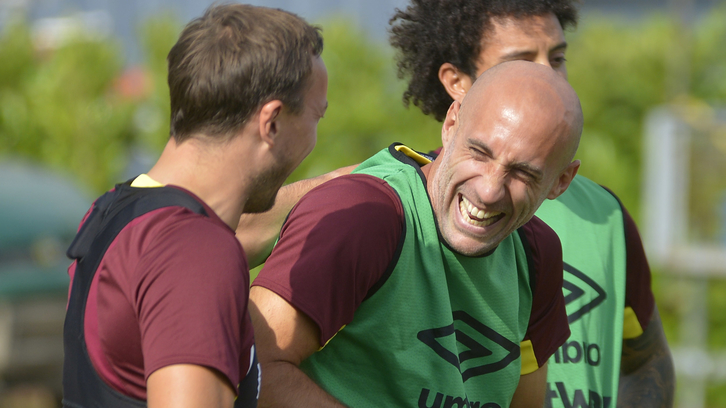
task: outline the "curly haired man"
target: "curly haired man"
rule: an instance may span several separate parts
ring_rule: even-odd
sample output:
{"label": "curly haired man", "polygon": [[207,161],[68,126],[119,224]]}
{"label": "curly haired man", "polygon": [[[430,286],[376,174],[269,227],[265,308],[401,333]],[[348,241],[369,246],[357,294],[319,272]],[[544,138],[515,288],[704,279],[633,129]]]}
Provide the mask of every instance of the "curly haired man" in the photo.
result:
{"label": "curly haired man", "polygon": [[[557,199],[545,201],[535,214],[555,230],[563,245],[564,275],[564,292],[572,335],[549,361],[545,407],[606,407],[613,406],[624,407],[670,407],[673,403],[674,375],[671,357],[650,287],[650,272],[637,229],[631,217],[613,193],[578,174],[567,191]],[[576,25],[578,15],[573,0],[413,0],[405,10],[399,10],[391,20],[391,43],[398,52],[399,75],[408,79],[408,86],[403,97],[406,104],[413,103],[424,113],[442,121],[452,101],[463,99],[477,77],[486,70],[503,62],[514,60],[526,60],[551,67],[563,78],[567,79],[566,58],[567,43],[562,30]],[[528,370],[523,358],[523,374]]]}

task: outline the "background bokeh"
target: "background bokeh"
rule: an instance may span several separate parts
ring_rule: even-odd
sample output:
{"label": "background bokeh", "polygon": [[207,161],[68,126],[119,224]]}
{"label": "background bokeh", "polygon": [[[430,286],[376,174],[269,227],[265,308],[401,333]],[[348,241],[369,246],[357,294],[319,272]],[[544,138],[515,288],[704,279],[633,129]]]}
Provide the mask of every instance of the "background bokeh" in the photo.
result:
{"label": "background bokeh", "polygon": [[[0,407],[56,406],[57,391],[59,308],[61,319],[67,286],[63,251],[91,200],[113,185],[148,169],[168,139],[169,102],[166,81],[166,55],[186,20],[202,13],[208,3],[188,0],[177,7],[165,7],[159,2],[116,2],[108,0],[95,8],[83,3],[46,2],[43,8],[22,1],[0,5],[0,211],[0,296]],[[726,135],[718,113],[726,100],[726,4],[719,2],[610,2],[608,6],[583,6],[581,22],[576,30],[567,32],[569,80],[581,98],[586,123],[578,158],[583,162],[580,173],[615,191],[641,227],[648,207],[644,207],[644,122],[650,110],[664,105],[677,112],[702,146],[690,156],[690,166],[682,171],[691,179],[688,200],[689,242],[723,248],[726,242]],[[329,74],[329,108],[319,127],[317,147],[288,181],[310,177],[360,161],[396,140],[423,151],[440,146],[440,123],[402,104],[403,81],[396,77],[393,53],[386,41],[386,19],[406,2],[377,0],[364,7],[357,1],[326,2],[309,0],[272,5],[293,10],[323,27],[325,50],[323,55]],[[676,353],[681,397],[703,387],[705,393],[679,401],[700,401],[705,407],[726,407],[726,372],[683,368],[705,356],[711,361],[724,361],[726,349],[726,281],[715,273],[709,279],[688,277],[655,260],[653,286],[668,338],[674,350],[691,343],[683,322],[693,317],[693,292],[701,295],[704,339],[696,344],[696,354]],[[20,239],[18,230],[38,231]]]}

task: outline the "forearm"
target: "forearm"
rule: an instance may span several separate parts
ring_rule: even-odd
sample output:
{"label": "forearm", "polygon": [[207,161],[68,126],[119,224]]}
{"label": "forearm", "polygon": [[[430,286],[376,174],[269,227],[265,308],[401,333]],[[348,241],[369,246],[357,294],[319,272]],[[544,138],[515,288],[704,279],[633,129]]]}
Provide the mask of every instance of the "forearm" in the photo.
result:
{"label": "forearm", "polygon": [[547,362],[542,367],[531,373],[523,375],[521,377],[510,404],[510,408],[540,408],[544,406],[547,374]]}
{"label": "forearm", "polygon": [[263,370],[261,391],[258,406],[262,408],[267,407],[303,407],[338,408],[346,407],[321,388],[296,366],[287,362],[271,362],[264,366]]}
{"label": "forearm", "polygon": [[274,206],[269,210],[263,213],[254,213],[242,214],[235,234],[243,247],[249,263],[249,267],[253,268],[263,263],[270,254],[282,226],[292,207],[299,201],[302,196],[315,187],[327,181],[342,175],[349,174],[357,165],[353,165],[335,170],[331,172],[309,179],[301,180],[282,187],[277,194]]}
{"label": "forearm", "polygon": [[619,386],[618,408],[635,407],[643,408],[654,407],[673,407],[673,401],[674,375],[672,361],[669,355],[652,360],[635,372],[628,375],[621,376]]}
{"label": "forearm", "polygon": [[624,340],[617,408],[637,407],[642,408],[669,408],[673,406],[675,382],[675,376],[672,358],[662,328],[661,322],[656,309],[647,329],[639,338]]}
{"label": "forearm", "polygon": [[262,374],[262,382],[258,407],[344,407],[322,389],[299,368],[300,363],[308,358],[320,347],[318,326],[307,316],[278,295],[268,289],[257,286],[251,288],[249,308],[251,320],[255,329],[255,337]]}

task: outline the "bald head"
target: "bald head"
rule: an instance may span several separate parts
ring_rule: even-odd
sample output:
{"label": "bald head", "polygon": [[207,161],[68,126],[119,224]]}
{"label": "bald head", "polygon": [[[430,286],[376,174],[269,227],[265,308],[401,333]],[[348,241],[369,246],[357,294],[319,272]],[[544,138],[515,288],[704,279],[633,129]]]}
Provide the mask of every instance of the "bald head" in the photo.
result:
{"label": "bald head", "polygon": [[579,161],[572,161],[578,145],[583,123],[579,100],[569,84],[550,68],[529,62],[518,61],[500,64],[484,72],[474,84],[460,104],[454,101],[447,113],[442,130],[443,151],[428,170],[427,186],[441,234],[450,246],[462,254],[472,256],[483,254],[493,249],[505,238],[528,221],[545,199],[554,199],[567,189],[579,166]]}
{"label": "bald head", "polygon": [[578,147],[583,125],[583,117],[579,98],[568,82],[549,67],[526,61],[513,61],[500,64],[483,72],[473,85],[462,102],[460,119],[465,121],[468,115],[480,115],[484,112],[495,112],[515,120],[537,121],[538,126],[552,129],[552,134],[542,136],[552,138],[559,147],[559,161],[563,167],[571,162]]}

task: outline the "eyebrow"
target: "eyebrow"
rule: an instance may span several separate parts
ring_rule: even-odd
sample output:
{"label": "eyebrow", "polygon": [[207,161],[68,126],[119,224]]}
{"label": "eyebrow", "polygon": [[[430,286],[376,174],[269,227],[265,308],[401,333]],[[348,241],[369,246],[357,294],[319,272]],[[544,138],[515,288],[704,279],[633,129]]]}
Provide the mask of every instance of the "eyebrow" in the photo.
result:
{"label": "eyebrow", "polygon": [[524,162],[520,162],[511,164],[511,168],[523,170],[531,174],[535,177],[537,181],[541,180],[543,176],[543,171],[538,168],[533,166],[528,163]]}
{"label": "eyebrow", "polygon": [[[519,58],[525,55],[536,53],[536,50],[527,50],[523,51],[517,51],[507,54],[502,57],[503,60],[509,60]],[[550,49],[548,52],[550,53],[566,49],[568,45],[566,41],[563,41]]]}
{"label": "eyebrow", "polygon": [[549,50],[551,51],[549,52],[561,50],[562,49],[566,49],[568,45],[566,41],[564,41]]}
{"label": "eyebrow", "polygon": [[484,143],[478,140],[471,138],[467,138],[467,142],[471,145],[473,145],[480,149],[485,151],[485,153],[491,156],[492,152],[490,148]]}
{"label": "eyebrow", "polygon": [[[509,165],[508,167],[523,170],[528,172],[534,176],[538,181],[542,179],[543,175],[543,171],[539,168],[532,165],[526,162],[516,162]],[[470,138],[467,138],[467,142],[471,145],[473,145],[482,150],[488,155],[493,156],[492,151],[486,144],[478,140]]]}

